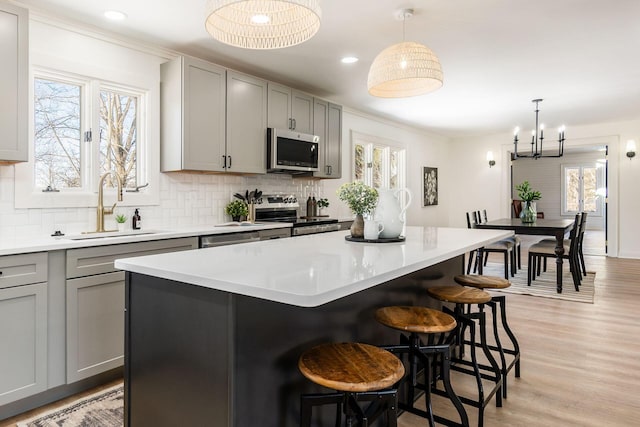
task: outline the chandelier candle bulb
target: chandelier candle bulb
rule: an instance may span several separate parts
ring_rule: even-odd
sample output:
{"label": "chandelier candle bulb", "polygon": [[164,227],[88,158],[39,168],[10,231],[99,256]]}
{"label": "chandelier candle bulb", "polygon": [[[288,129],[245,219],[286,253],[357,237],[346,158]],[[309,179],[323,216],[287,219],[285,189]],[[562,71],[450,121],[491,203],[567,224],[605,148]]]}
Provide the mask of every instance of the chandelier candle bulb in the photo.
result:
{"label": "chandelier candle bulb", "polygon": [[563,157],[564,139],[564,124],[558,130],[558,154],[547,154],[543,153],[544,132],[545,125],[539,122],[539,103],[543,101],[543,99],[535,99],[531,101],[535,104],[535,126],[531,133],[532,137],[531,142],[531,154],[518,154],[518,133],[520,129],[516,126],[514,133],[514,150],[511,156],[512,160],[515,160],[519,158],[530,158],[537,159],[543,157]]}

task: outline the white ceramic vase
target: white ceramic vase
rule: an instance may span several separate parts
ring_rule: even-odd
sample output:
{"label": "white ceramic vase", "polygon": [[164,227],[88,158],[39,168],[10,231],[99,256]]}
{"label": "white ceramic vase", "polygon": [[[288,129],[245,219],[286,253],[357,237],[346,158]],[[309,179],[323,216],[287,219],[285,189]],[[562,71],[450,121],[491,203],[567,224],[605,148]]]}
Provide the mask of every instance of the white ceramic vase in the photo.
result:
{"label": "white ceramic vase", "polygon": [[[381,238],[396,238],[402,235],[404,230],[405,218],[405,213],[412,200],[411,194],[408,189],[378,189],[379,198],[375,213],[375,217],[384,227],[379,236]],[[400,193],[406,192],[406,200],[404,206],[401,205]]]}

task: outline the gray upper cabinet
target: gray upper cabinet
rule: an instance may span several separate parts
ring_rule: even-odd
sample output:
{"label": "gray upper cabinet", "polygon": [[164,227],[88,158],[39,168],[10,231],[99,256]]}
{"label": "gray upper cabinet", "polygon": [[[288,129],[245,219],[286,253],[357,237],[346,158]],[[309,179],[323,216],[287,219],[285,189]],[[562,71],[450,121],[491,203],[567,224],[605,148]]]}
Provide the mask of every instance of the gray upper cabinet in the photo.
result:
{"label": "gray upper cabinet", "polygon": [[28,23],[28,10],[2,2],[0,6],[0,28],[1,32],[0,43],[0,101],[0,162],[20,162],[28,160]]}
{"label": "gray upper cabinet", "polygon": [[227,71],[227,122],[226,171],[236,173],[266,174],[266,139],[267,117],[267,81],[233,71]]}
{"label": "gray upper cabinet", "polygon": [[314,134],[320,136],[319,155],[319,170],[313,173],[313,177],[324,178],[341,178],[342,113],[342,107],[319,99],[314,99]]}
{"label": "gray upper cabinet", "polygon": [[225,170],[226,118],[226,69],[204,61],[188,57],[180,57],[161,65],[161,168],[162,172],[171,171],[186,170],[220,172]]}
{"label": "gray upper cabinet", "polygon": [[268,121],[269,127],[283,129],[288,129],[310,134],[312,133],[314,128],[313,121],[313,97],[285,86],[274,83],[269,83],[268,87],[269,91],[268,100]]}

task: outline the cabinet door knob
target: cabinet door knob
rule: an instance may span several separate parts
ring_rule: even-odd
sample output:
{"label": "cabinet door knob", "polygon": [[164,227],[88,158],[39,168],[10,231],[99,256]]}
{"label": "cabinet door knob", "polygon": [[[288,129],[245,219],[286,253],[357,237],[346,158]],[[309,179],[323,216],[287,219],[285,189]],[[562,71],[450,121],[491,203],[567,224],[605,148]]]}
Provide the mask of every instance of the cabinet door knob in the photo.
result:
{"label": "cabinet door knob", "polygon": [[232,156],[228,156],[229,161],[229,165],[228,168],[231,168],[232,166]]}
{"label": "cabinet door knob", "polygon": [[226,167],[226,156],[224,155],[222,155],[223,163],[223,169],[226,169],[227,165]]}

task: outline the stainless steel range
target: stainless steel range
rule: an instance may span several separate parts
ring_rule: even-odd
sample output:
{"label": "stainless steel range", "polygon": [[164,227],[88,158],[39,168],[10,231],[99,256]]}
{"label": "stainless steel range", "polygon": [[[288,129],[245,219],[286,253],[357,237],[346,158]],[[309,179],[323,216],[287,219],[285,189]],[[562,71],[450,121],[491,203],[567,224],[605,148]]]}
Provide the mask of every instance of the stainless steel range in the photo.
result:
{"label": "stainless steel range", "polygon": [[339,230],[340,226],[337,219],[333,219],[328,217],[298,217],[299,204],[296,196],[292,195],[263,195],[256,206],[256,222],[286,222],[293,223],[292,236],[296,236],[326,232],[335,231]]}

